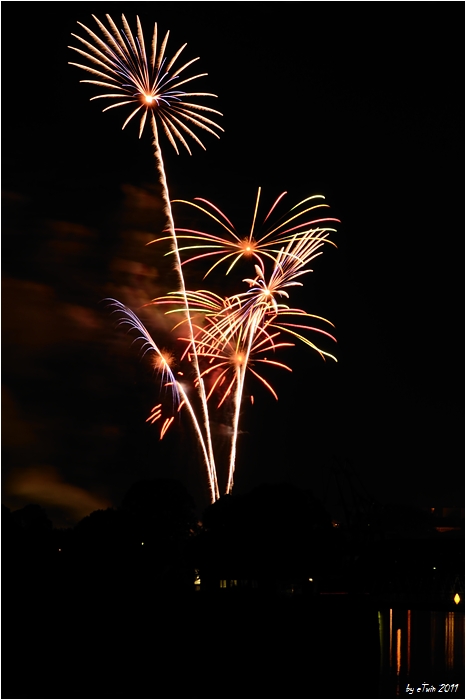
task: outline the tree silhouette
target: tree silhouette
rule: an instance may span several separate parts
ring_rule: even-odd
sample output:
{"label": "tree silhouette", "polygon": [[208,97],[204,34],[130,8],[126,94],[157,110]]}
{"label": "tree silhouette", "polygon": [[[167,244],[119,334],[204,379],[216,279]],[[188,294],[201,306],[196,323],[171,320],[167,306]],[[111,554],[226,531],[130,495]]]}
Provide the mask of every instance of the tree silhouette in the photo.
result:
{"label": "tree silhouette", "polygon": [[293,579],[307,581],[312,573],[328,564],[329,558],[339,558],[338,535],[332,527],[330,516],[310,492],[300,490],[289,484],[265,485],[255,488],[249,495],[223,497],[206,510],[203,520],[204,530],[199,540],[197,553],[208,578],[221,579],[229,576],[234,580],[242,577],[250,581],[274,582]]}
{"label": "tree silhouette", "polygon": [[139,528],[140,536],[149,546],[154,542],[178,542],[185,541],[196,529],[196,519],[194,513],[195,505],[193,500],[183,485],[174,479],[159,479],[157,480],[144,480],[136,483],[131,487],[121,503],[121,510],[130,514]]}

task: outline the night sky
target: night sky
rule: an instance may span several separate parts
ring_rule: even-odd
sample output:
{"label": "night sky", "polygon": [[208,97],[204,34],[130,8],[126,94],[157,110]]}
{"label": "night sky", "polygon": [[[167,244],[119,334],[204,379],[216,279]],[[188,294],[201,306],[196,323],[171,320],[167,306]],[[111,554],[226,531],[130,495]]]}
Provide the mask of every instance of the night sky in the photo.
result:
{"label": "night sky", "polygon": [[[290,482],[321,497],[332,461],[348,462],[374,500],[424,506],[461,504],[464,492],[464,9],[463,3],[203,3],[2,3],[3,32],[3,382],[3,503],[14,509],[35,501],[44,507],[57,525],[72,525],[95,509],[118,505],[131,485],[142,478],[176,477],[189,489],[200,509],[207,505],[207,486],[187,423],[172,428],[161,443],[158,429],[144,422],[158,398],[153,374],[128,336],[118,330],[101,300],[113,296],[135,310],[168,289],[174,274],[159,248],[144,246],[163,229],[164,222],[149,130],[139,142],[136,122],[120,131],[129,110],[124,107],[102,114],[103,101],[89,102],[97,89],[78,82],[88,76],[67,62],[79,60],[66,46],[78,45],[71,32],[85,36],[76,21],[91,27],[108,12],[118,22],[122,10],[133,28],[138,13],[148,36],[156,20],[162,33],[170,28],[169,55],[187,41],[186,60],[200,55],[199,72],[209,72],[197,87],[220,97],[205,103],[223,113],[221,140],[205,135],[206,152],[192,142],[193,155],[177,155],[163,135],[161,141],[171,199],[209,198],[242,228],[250,226],[258,185],[269,204],[285,189],[290,207],[311,194],[323,194],[341,223],[333,237],[339,250],[327,246],[291,302],[330,320],[336,325],[338,365],[302,346],[285,350],[280,358],[293,368],[293,373],[265,370],[280,399],[251,384],[255,404],[246,403],[241,422],[235,493],[246,492],[262,482]],[[155,337],[166,337],[168,324],[155,312],[146,322]],[[195,265],[188,272],[188,287],[202,287]],[[222,442],[222,420],[216,415],[217,441]],[[218,277],[214,291],[227,292]],[[245,291],[239,276],[236,291]]]}

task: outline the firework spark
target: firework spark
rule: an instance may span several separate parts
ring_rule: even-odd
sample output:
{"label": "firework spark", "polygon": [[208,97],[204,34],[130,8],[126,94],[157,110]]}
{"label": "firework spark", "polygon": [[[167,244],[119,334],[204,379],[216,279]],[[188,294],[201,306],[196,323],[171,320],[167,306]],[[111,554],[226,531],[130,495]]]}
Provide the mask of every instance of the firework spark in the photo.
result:
{"label": "firework spark", "polygon": [[[174,200],[174,202],[188,205],[202,212],[228,233],[228,237],[192,229],[176,228],[178,240],[190,240],[193,244],[179,247],[179,251],[192,251],[209,249],[209,252],[195,255],[184,261],[183,265],[196,260],[220,256],[205,274],[205,278],[218,266],[224,263],[228,263],[227,275],[240,259],[252,259],[264,269],[264,258],[274,261],[283,246],[298,238],[305,237],[307,241],[314,240],[317,249],[326,242],[335,245],[327,236],[336,230],[326,225],[331,222],[339,222],[337,218],[320,216],[315,217],[311,212],[328,208],[327,204],[321,201],[326,198],[322,195],[314,195],[301,201],[284,214],[272,225],[269,220],[272,214],[288,192],[283,192],[275,201],[263,220],[262,225],[257,226],[257,222],[261,193],[261,187],[258,191],[249,235],[241,235],[223,212],[208,200],[198,197],[192,202],[184,200]],[[166,240],[165,236],[150,242],[155,243]],[[195,202],[201,202],[203,206]]]}
{"label": "firework spark", "polygon": [[[137,334],[132,343],[142,342],[141,348],[142,358],[149,352],[154,353],[153,365],[157,370],[163,387],[168,389],[172,397],[171,411],[164,421],[160,433],[160,439],[162,439],[173,422],[175,412],[179,412],[185,405],[191,418],[203,454],[210,486],[215,487],[211,480],[211,465],[206,442],[201,429],[191,402],[184,387],[174,376],[171,367],[175,362],[175,357],[172,352],[160,349],[154,341],[148,331],[134,312],[119,301],[112,299],[107,299],[108,305],[112,310],[111,314],[117,314],[119,318],[117,326],[127,326],[128,333],[135,330]],[[163,418],[164,408],[161,402],[152,408],[146,422],[154,423]]]}
{"label": "firework spark", "polygon": [[[334,356],[321,350],[306,338],[290,329],[294,327],[307,329],[324,335],[336,342],[335,337],[323,329],[303,324],[308,317],[333,326],[327,319],[284,304],[281,300],[289,298],[289,287],[303,286],[298,278],[312,272],[306,265],[322,253],[318,249],[326,241],[327,231],[319,236],[309,233],[305,236],[295,235],[286,246],[282,248],[275,257],[271,274],[267,278],[263,267],[255,265],[256,278],[248,278],[243,281],[249,284],[249,290],[225,299],[207,290],[186,293],[191,312],[199,314],[209,320],[211,338],[216,337],[217,349],[221,347],[239,333],[245,336],[251,328],[265,327],[279,328],[276,322],[283,322],[279,329],[292,334],[320,353],[322,357],[326,355],[336,360]],[[168,305],[172,307],[166,314],[185,312],[182,296],[172,292],[166,296],[155,299],[151,303],[161,305]],[[289,316],[301,316],[301,323],[295,324],[281,318]]]}
{"label": "firework spark", "polygon": [[77,35],[72,34],[86,49],[69,46],[93,65],[87,65],[71,62],[69,63],[92,74],[95,78],[80,81],[108,89],[105,93],[94,96],[90,100],[105,99],[114,100],[114,103],[104,108],[104,112],[117,107],[128,105],[136,106],[124,122],[122,129],[140,112],[139,138],[141,136],[150,113],[152,126],[156,130],[154,116],[158,117],[171,144],[178,154],[177,142],[181,143],[191,155],[191,150],[182,132],[188,135],[205,150],[205,146],[188,124],[220,137],[215,130],[224,131],[217,123],[199,112],[221,115],[219,111],[187,100],[187,98],[218,97],[212,93],[200,92],[187,92],[180,88],[190,82],[208,74],[202,73],[180,79],[181,74],[200,58],[195,58],[177,67],[180,56],[187,44],[183,45],[169,61],[166,54],[169,31],[165,36],[157,53],[158,31],[155,23],[151,45],[151,60],[147,58],[143,33],[139,17],[136,18],[137,32],[133,34],[124,15],[122,19],[123,28],[119,30],[110,16],[106,15],[109,28],[93,15],[103,39],[82,23],[77,22],[88,34],[93,43]]}
{"label": "firework spark", "polygon": [[[136,335],[132,344],[141,342],[140,349],[142,358],[149,353],[153,354],[152,362],[160,378],[161,385],[168,388],[169,386],[172,399],[172,413],[180,403],[180,396],[176,379],[172,371],[171,366],[173,363],[173,355],[167,351],[160,349],[138,317],[133,311],[120,302],[114,299],[105,299],[109,308],[112,309],[111,314],[116,314],[118,317],[117,327],[127,326],[127,332],[136,331]],[[153,412],[159,413],[158,418],[162,416],[161,403],[153,408]]]}
{"label": "firework spark", "polygon": [[[247,371],[251,373],[263,383],[277,399],[276,392],[266,379],[252,367],[257,361],[291,370],[287,365],[267,358],[262,354],[295,344],[277,341],[283,331],[317,351],[324,360],[327,356],[336,361],[335,356],[320,348],[305,335],[303,331],[320,334],[336,342],[335,337],[327,331],[310,323],[310,319],[333,326],[327,319],[308,313],[301,309],[291,308],[281,300],[289,298],[289,288],[302,285],[300,277],[311,272],[307,265],[320,253],[319,249],[329,232],[323,232],[317,237],[313,231],[300,235],[296,233],[275,257],[271,274],[267,277],[263,266],[255,265],[256,277],[243,280],[250,286],[247,291],[225,299],[205,290],[187,293],[185,298],[175,292],[154,300],[153,304],[167,305],[171,307],[166,313],[179,313],[185,311],[182,304],[186,298],[194,317],[193,322],[198,356],[203,365],[208,362],[207,368],[201,370],[201,379],[212,380],[206,399],[210,399],[216,390],[221,392],[217,408],[230,399],[233,409],[232,438],[226,493],[230,493],[233,487],[240,414]],[[179,338],[185,341],[190,348],[190,338]],[[174,327],[182,325],[183,320]]]}
{"label": "firework spark", "polygon": [[[262,329],[258,329],[258,336],[254,339],[249,352],[249,359],[247,363],[247,338],[243,338],[240,332],[237,338],[229,340],[222,349],[218,349],[215,335],[213,345],[209,344],[209,334],[204,332],[203,336],[205,340],[199,341],[200,348],[199,355],[209,360],[209,367],[202,372],[203,377],[213,373],[217,375],[211,385],[207,399],[211,397],[216,389],[221,389],[221,397],[217,409],[224,403],[230,394],[237,379],[237,375],[244,366],[268,389],[278,401],[278,396],[270,383],[251,367],[255,363],[262,363],[283,368],[291,372],[291,368],[283,363],[268,359],[264,353],[274,352],[278,349],[284,347],[291,347],[295,344],[282,342],[278,343],[274,342],[279,333],[271,335]],[[233,375],[230,380],[229,375]]]}

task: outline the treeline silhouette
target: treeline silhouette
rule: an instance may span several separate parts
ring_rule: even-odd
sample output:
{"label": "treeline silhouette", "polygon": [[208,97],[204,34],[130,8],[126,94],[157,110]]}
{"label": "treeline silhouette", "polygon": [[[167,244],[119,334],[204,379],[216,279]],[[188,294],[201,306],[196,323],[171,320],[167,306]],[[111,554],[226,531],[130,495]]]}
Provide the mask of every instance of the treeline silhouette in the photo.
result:
{"label": "treeline silhouette", "polygon": [[[214,591],[223,585],[227,588],[281,592],[289,591],[322,592],[330,578],[337,579],[346,591],[388,595],[407,586],[407,571],[414,572],[415,584],[422,579],[426,587],[433,571],[451,571],[453,564],[464,560],[461,544],[464,538],[464,518],[460,527],[435,528],[439,523],[431,513],[402,505],[374,506],[347,513],[341,522],[336,522],[318,499],[310,492],[288,484],[263,484],[247,494],[223,497],[205,510],[200,521],[193,499],[182,484],[172,479],[138,481],[131,487],[118,507],[93,512],[71,529],[54,529],[44,509],[32,504],[13,512],[2,505],[4,590],[19,591],[32,571],[42,573],[35,583],[45,588],[59,576],[67,576],[70,583],[87,589],[112,583],[112,588],[137,586],[138,590],[193,593],[198,579],[200,591]],[[444,520],[443,525],[459,524]]]}
{"label": "treeline silhouette", "polygon": [[220,579],[240,581],[271,591],[279,582],[305,580],[318,570],[332,570],[343,561],[343,540],[340,532],[333,527],[330,515],[312,494],[287,484],[261,486],[246,495],[224,497],[206,509],[201,521],[197,520],[194,501],[181,483],[170,479],[140,481],[132,486],[118,508],[94,511],[71,529],[54,529],[44,509],[37,505],[29,505],[12,513],[3,505],[4,566],[15,590],[27,576],[29,569],[41,570],[43,584],[48,586],[49,578],[65,572],[75,582],[83,580],[88,585],[102,586],[113,578],[114,586],[131,585],[137,578],[139,587],[148,587],[152,590],[193,592],[195,575],[203,580],[202,591],[218,588]]}

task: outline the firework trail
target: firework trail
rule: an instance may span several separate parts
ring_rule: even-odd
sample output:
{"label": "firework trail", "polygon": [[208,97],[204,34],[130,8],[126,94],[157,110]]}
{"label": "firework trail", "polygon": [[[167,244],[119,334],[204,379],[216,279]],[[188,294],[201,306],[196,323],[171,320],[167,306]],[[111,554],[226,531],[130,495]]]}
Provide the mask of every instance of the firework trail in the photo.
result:
{"label": "firework trail", "polygon": [[204,385],[200,372],[181,264],[156,121],[157,116],[171,144],[178,154],[177,139],[191,153],[189,146],[180,129],[205,149],[204,145],[188,124],[220,137],[215,130],[223,131],[216,122],[202,114],[206,112],[221,115],[219,111],[186,100],[187,98],[216,97],[210,93],[198,92],[187,92],[178,88],[207,74],[203,73],[180,79],[181,74],[199,58],[192,59],[177,69],[175,65],[186,45],[185,43],[168,61],[166,54],[169,31],[165,36],[157,53],[157,27],[155,23],[151,45],[151,60],[147,58],[143,33],[139,17],[136,18],[137,32],[134,36],[126,19],[122,14],[123,30],[119,30],[110,16],[106,15],[109,29],[93,15],[103,39],[83,24],[78,23],[89,36],[92,42],[72,34],[87,50],[69,46],[93,65],[70,63],[92,74],[93,79],[80,81],[106,88],[105,93],[97,95],[90,99],[110,99],[116,101],[102,111],[126,105],[137,105],[122,125],[123,130],[137,113],[141,113],[139,137],[142,133],[149,113],[153,136],[153,143],[169,230],[179,278],[180,289],[185,298],[186,315],[190,331],[193,363],[197,376],[209,456],[209,483],[212,501],[216,499],[219,495]]}
{"label": "firework trail", "polygon": [[[207,470],[207,476],[210,481],[210,466],[209,457],[204,438],[192,405],[183,386],[174,376],[171,367],[174,361],[173,353],[159,348],[148,331],[134,312],[119,301],[112,299],[106,299],[109,308],[113,308],[111,314],[117,314],[119,318],[116,326],[128,326],[128,332],[135,330],[137,334],[132,343],[141,342],[140,349],[143,357],[149,352],[154,353],[154,367],[157,371],[162,385],[169,390],[172,398],[171,415],[165,418],[160,433],[161,440],[174,421],[174,413],[179,411],[185,406],[192,420],[202,451]],[[162,403],[158,403],[152,410],[146,422],[154,423],[161,419],[163,415]]]}

